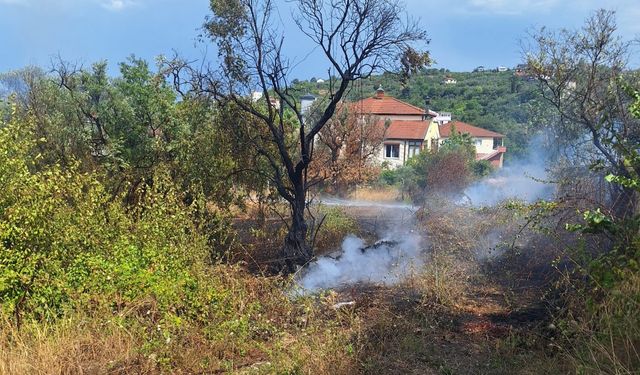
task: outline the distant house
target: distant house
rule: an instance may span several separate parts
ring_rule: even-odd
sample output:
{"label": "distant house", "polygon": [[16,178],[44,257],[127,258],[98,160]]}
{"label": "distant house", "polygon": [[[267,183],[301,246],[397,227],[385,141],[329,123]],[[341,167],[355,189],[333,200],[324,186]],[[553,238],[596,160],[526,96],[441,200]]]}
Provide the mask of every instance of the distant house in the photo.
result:
{"label": "distant house", "polygon": [[498,66],[496,69],[497,72],[505,72],[509,70],[507,67],[503,66]]}
{"label": "distant house", "polygon": [[251,94],[252,101],[255,102],[259,101],[263,96],[263,92],[257,91],[253,91]]}
{"label": "distant house", "polygon": [[515,69],[514,75],[518,76],[519,77],[526,77],[529,75],[528,72],[528,65],[526,64],[519,64],[515,67],[514,71]]}
{"label": "distant house", "polygon": [[315,96],[309,93],[307,93],[301,97],[301,111],[304,115],[305,114],[310,110],[313,104],[316,100]]}
{"label": "distant house", "polygon": [[418,154],[423,150],[437,147],[438,131],[438,123],[434,120],[439,114],[435,112],[423,109],[386,95],[384,89],[380,86],[374,97],[366,98],[354,103],[352,108],[363,116],[377,116],[380,126],[386,126],[384,141],[378,156],[378,161],[395,168],[403,165],[409,158]]}
{"label": "distant house", "polygon": [[503,166],[504,153],[506,152],[506,147],[504,147],[504,135],[459,121],[452,121],[439,126],[440,142],[441,144],[449,138],[453,132],[464,134],[468,134],[473,138],[476,149],[476,160],[488,160],[493,167],[500,168]]}
{"label": "distant house", "polygon": [[456,84],[457,82],[458,81],[454,78],[450,76],[446,76],[443,82],[446,85],[452,84]]}
{"label": "distant house", "polygon": [[503,146],[504,135],[457,121],[451,122],[451,113],[438,113],[427,108],[423,109],[386,95],[381,86],[373,97],[366,98],[352,104],[352,109],[363,116],[377,116],[380,126],[386,126],[383,144],[377,158],[379,163],[384,163],[394,168],[404,165],[408,159],[425,150],[437,149],[438,145],[450,136],[453,127],[459,132],[470,134],[476,143],[477,160],[489,160],[494,167],[502,167],[503,155],[507,150]]}
{"label": "distant house", "polygon": [[322,84],[320,83],[325,83],[325,80],[321,79],[317,79],[316,83]]}
{"label": "distant house", "polygon": [[485,71],[485,67],[483,66],[479,66],[477,67],[472,71],[475,72],[483,72]]}

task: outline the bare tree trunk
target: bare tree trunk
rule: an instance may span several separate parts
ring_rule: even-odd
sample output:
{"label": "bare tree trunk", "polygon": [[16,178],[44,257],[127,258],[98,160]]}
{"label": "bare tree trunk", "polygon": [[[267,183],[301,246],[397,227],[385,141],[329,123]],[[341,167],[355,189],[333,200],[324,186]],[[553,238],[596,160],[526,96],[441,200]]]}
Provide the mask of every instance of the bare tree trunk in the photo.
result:
{"label": "bare tree trunk", "polygon": [[290,273],[296,271],[296,265],[303,265],[309,262],[313,257],[313,250],[307,242],[308,227],[304,213],[306,206],[306,196],[303,181],[300,177],[299,183],[295,187],[295,194],[294,199],[290,202],[291,216],[291,225],[283,245],[282,252],[285,258],[286,265]]}

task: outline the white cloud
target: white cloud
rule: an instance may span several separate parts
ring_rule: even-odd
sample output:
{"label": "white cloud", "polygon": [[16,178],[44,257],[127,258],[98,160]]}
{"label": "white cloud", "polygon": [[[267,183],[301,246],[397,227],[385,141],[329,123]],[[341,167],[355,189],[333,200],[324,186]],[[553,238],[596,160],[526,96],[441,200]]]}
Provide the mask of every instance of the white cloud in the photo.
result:
{"label": "white cloud", "polygon": [[104,8],[113,11],[120,11],[131,6],[137,4],[132,0],[104,0],[100,3]]}

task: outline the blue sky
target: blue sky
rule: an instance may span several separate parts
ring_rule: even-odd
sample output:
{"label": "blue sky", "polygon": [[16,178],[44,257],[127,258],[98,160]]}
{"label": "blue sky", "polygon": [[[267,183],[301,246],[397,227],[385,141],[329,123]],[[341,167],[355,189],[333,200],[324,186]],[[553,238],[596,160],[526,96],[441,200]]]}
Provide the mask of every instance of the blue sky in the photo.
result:
{"label": "blue sky", "polygon": [[[170,55],[173,51],[190,58],[199,58],[208,46],[197,42],[200,27],[208,10],[208,0],[0,0],[0,73],[32,64],[49,67],[51,58],[59,54],[66,60],[77,61],[86,65],[105,58],[115,70],[116,64],[132,54],[149,59],[161,54]],[[521,56],[519,41],[530,27],[544,26],[577,28],[594,9],[601,7],[617,10],[620,35],[627,39],[640,36],[640,0],[405,0],[409,15],[420,19],[432,41],[428,47],[437,63],[436,68],[446,68],[456,71],[468,71],[479,65],[494,67],[500,65],[513,66],[519,63]],[[300,60],[314,50],[299,33],[290,21],[289,9],[281,9],[281,20],[286,37],[288,54]],[[302,79],[325,76],[328,65],[313,54],[297,67],[295,76]]]}

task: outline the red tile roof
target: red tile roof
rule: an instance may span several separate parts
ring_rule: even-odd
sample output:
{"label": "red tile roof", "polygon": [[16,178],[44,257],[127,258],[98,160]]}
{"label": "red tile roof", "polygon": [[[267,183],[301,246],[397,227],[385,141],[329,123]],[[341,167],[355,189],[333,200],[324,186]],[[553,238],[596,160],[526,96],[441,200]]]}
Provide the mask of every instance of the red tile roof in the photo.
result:
{"label": "red tile roof", "polygon": [[417,140],[424,140],[427,134],[430,122],[428,121],[414,121],[396,120],[391,122],[385,133],[385,139],[394,139]]}
{"label": "red tile roof", "polygon": [[355,110],[363,114],[384,115],[424,115],[425,110],[404,102],[395,98],[387,96],[383,96],[381,97],[374,97],[363,99],[353,104]]}
{"label": "red tile roof", "polygon": [[494,137],[501,138],[505,136],[502,134],[481,128],[459,121],[453,121],[444,124],[440,126],[439,131],[441,137],[446,138],[450,136],[452,128],[455,127],[455,131],[459,133],[467,133],[474,137]]}

